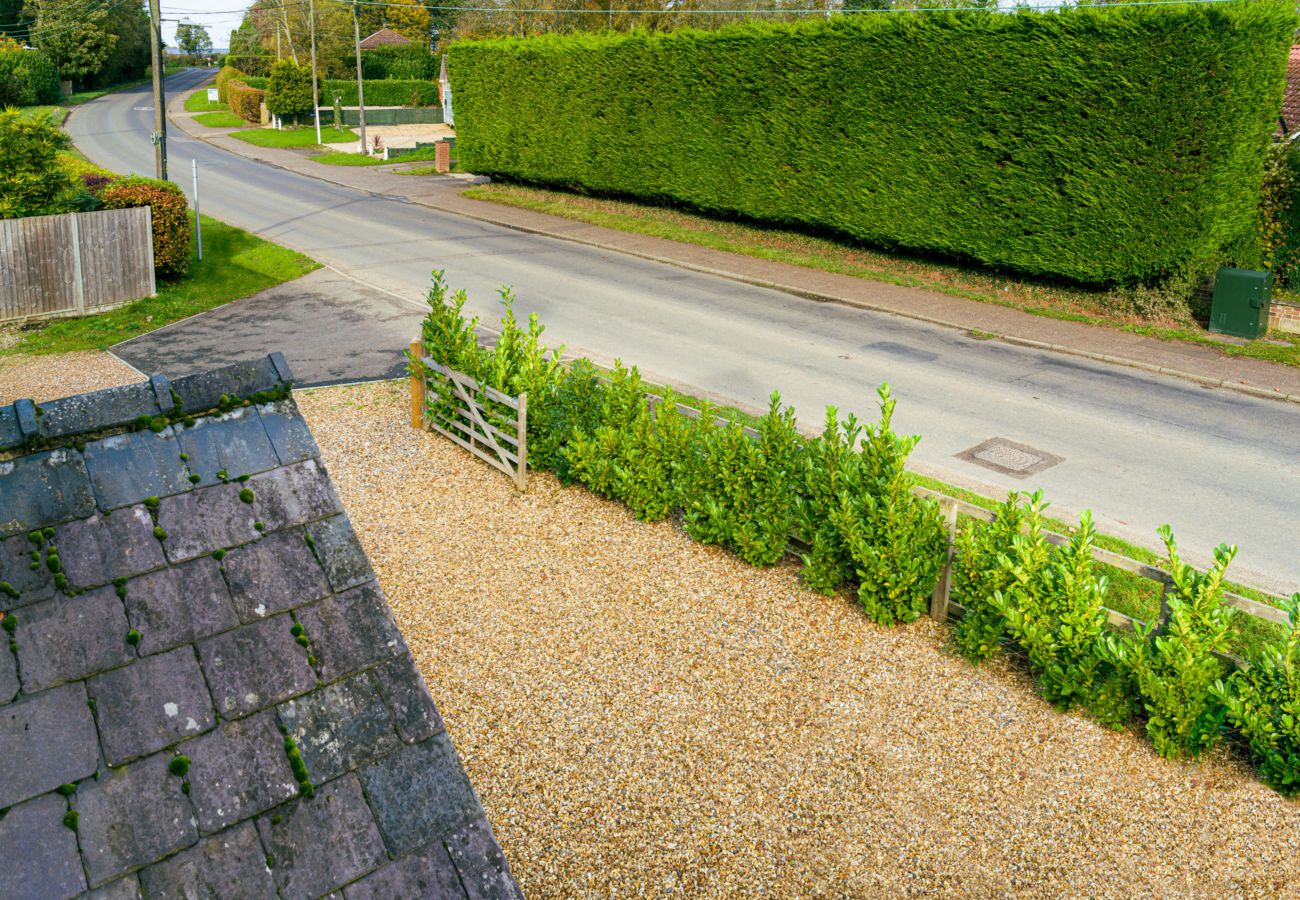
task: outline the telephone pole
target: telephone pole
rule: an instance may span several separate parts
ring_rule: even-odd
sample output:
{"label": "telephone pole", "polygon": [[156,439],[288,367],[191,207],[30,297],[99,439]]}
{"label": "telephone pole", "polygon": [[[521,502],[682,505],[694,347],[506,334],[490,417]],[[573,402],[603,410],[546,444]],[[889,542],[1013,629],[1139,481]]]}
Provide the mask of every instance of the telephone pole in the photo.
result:
{"label": "telephone pole", "polygon": [[319,103],[317,69],[315,25],[314,0],[309,0],[312,81],[313,115],[318,145],[322,144],[321,128],[319,120]]}
{"label": "telephone pole", "polygon": [[352,8],[354,23],[354,33],[359,109],[359,128],[362,154],[369,155],[369,148],[366,141],[366,134],[364,96],[362,73],[362,63],[360,43],[358,5],[354,0]]}
{"label": "telephone pole", "polygon": [[163,82],[163,62],[160,5],[159,0],[149,0],[150,14],[150,33],[152,68],[152,82],[154,105],[154,130],[152,138],[155,148],[156,177],[160,180],[167,180],[166,118]]}

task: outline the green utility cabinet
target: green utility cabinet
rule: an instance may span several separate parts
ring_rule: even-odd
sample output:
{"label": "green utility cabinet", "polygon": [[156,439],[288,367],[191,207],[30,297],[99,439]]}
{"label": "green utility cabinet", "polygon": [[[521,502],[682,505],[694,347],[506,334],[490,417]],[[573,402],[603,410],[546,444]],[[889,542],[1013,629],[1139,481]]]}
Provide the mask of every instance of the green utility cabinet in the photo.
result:
{"label": "green utility cabinet", "polygon": [[1263,337],[1268,329],[1268,318],[1273,275],[1269,272],[1225,267],[1219,269],[1216,275],[1209,326],[1211,332],[1251,339]]}

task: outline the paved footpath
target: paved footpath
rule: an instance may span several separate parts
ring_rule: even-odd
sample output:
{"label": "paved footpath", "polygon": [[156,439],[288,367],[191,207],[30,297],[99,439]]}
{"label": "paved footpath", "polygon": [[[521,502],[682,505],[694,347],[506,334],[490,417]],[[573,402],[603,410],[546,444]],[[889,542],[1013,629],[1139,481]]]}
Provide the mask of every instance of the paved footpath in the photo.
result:
{"label": "paved footpath", "polygon": [[224,150],[303,175],[387,198],[396,198],[492,224],[610,250],[810,298],[896,314],[944,326],[988,333],[1008,342],[1123,365],[1261,396],[1300,403],[1300,369],[1256,359],[1228,356],[1211,347],[1156,339],[1107,328],[1039,316],[992,304],[968,300],[941,293],[838,274],[583,223],[541,213],[463,197],[468,181],[455,177],[398,175],[387,167],[336,167],[313,162],[299,151],[258,147],[227,136],[232,129],[214,129],[199,125],[183,109],[183,96],[179,95],[170,104],[172,121],[188,133]]}

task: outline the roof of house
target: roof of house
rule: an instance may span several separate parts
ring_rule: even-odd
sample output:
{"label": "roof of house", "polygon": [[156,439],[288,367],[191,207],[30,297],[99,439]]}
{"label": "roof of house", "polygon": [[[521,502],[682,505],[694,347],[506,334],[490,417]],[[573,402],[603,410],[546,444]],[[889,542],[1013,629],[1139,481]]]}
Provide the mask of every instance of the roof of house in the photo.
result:
{"label": "roof of house", "polygon": [[289,369],[278,355],[172,381],[162,378],[37,405],[25,400],[0,409],[0,615],[0,762],[0,896],[94,896],[316,897],[342,889],[346,898],[429,896],[518,897],[505,860],[325,469],[310,431],[291,396]]}
{"label": "roof of house", "polygon": [[1293,46],[1290,51],[1287,69],[1286,86],[1280,115],[1282,122],[1282,127],[1286,133],[1293,133],[1300,130],[1300,46]]}
{"label": "roof of house", "polygon": [[386,26],[367,37],[360,42],[361,50],[372,49],[382,46],[392,46],[407,45],[413,42],[409,39]]}

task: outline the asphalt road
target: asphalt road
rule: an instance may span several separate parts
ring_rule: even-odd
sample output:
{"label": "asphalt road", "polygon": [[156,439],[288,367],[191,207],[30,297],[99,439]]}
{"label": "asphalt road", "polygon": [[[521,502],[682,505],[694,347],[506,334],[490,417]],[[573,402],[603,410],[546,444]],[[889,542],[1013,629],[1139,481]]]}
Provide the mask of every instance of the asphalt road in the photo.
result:
{"label": "asphalt road", "polygon": [[[430,269],[445,268],[451,285],[468,289],[472,311],[490,320],[497,315],[496,288],[513,285],[519,313],[539,312],[552,342],[606,361],[618,357],[639,364],[646,375],[760,407],[774,387],[814,426],[828,403],[872,420],[876,385],[888,380],[899,399],[896,426],[924,436],[913,457],[919,469],[991,492],[1041,487],[1059,512],[1093,509],[1103,530],[1155,547],[1157,525],[1171,523],[1188,558],[1203,561],[1219,541],[1242,546],[1233,574],[1277,591],[1300,590],[1300,406],[1258,399],[1132,370],[994,342],[892,316],[816,302],[703,274],[499,227],[340,187],[233,156],[171,129],[172,176],[189,192],[190,159],[200,162],[203,211],[310,255],[340,272],[410,299],[413,335]],[[67,125],[78,146],[92,160],[115,170],[152,174],[150,94],[144,89],[111,95],[77,109]],[[995,436],[1059,457],[1061,462],[1022,480],[956,456]],[[315,333],[298,338],[323,343],[366,340],[355,325],[336,332],[329,318],[315,318]],[[188,72],[169,78],[169,90],[201,84],[208,73]],[[228,333],[215,328],[209,340],[229,343]],[[391,317],[376,343],[394,330]]]}

